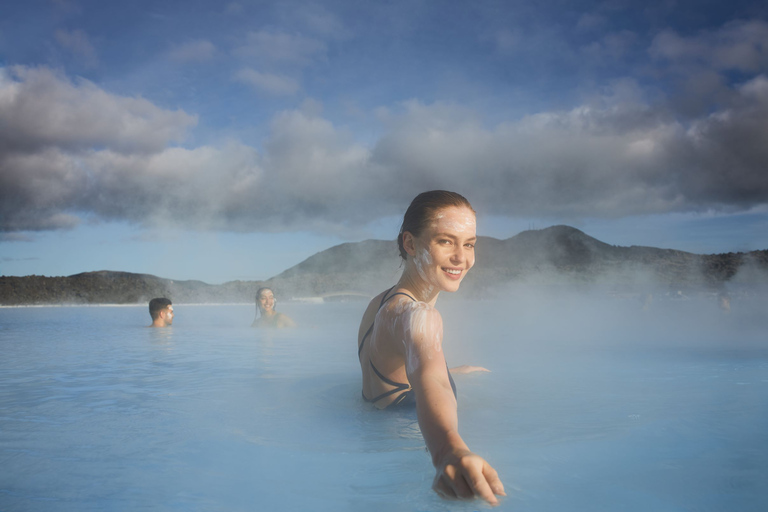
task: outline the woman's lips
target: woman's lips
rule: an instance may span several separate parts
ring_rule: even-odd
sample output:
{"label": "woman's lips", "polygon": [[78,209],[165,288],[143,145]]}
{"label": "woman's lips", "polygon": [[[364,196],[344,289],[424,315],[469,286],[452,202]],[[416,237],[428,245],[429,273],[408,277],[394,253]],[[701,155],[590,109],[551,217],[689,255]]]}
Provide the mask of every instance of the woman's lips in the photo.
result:
{"label": "woman's lips", "polygon": [[442,268],[443,272],[451,279],[457,280],[461,278],[462,272],[462,270],[460,269]]}

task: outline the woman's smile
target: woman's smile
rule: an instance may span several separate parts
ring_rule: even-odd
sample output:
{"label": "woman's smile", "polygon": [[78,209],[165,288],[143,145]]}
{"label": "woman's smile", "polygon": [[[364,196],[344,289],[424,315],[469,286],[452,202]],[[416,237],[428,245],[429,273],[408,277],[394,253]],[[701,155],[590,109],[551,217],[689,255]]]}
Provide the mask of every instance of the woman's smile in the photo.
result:
{"label": "woman's smile", "polygon": [[464,207],[449,207],[440,211],[431,225],[418,239],[418,245],[422,245],[423,249],[417,251],[414,261],[417,270],[422,279],[439,290],[446,291],[456,291],[465,274],[474,264],[475,260],[476,224],[474,212]]}
{"label": "woman's smile", "polygon": [[462,273],[462,269],[453,269],[443,268],[442,270],[447,274],[450,279],[454,279],[458,280],[461,279]]}

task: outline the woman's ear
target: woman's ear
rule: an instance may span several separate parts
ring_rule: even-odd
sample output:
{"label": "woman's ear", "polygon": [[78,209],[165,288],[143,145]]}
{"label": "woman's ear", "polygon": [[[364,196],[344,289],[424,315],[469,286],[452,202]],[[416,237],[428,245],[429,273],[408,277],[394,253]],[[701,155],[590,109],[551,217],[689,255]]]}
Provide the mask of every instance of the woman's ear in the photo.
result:
{"label": "woman's ear", "polygon": [[402,236],[403,238],[403,247],[407,254],[414,257],[416,252],[415,247],[415,238],[411,232],[405,231]]}

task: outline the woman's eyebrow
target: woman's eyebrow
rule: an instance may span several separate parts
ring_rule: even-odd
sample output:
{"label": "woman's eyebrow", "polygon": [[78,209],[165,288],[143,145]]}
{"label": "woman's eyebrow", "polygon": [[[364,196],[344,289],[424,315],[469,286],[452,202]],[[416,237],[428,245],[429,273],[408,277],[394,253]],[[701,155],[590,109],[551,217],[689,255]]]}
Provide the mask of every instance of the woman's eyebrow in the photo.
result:
{"label": "woman's eyebrow", "polygon": [[[444,237],[445,238],[459,239],[460,238],[455,235],[447,233],[437,233],[433,236],[436,238]],[[469,241],[475,241],[477,240],[477,236],[474,236],[465,240]]]}

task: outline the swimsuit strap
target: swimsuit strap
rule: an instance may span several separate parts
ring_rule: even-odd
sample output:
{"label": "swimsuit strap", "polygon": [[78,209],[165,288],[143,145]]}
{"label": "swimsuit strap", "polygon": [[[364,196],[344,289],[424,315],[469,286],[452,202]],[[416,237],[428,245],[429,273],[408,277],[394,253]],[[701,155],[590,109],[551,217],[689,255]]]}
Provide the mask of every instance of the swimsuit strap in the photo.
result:
{"label": "swimsuit strap", "polygon": [[[402,403],[411,403],[415,396],[411,385],[402,383],[395,382],[383,375],[374,365],[369,358],[369,364],[379,378],[385,383],[394,387],[394,388],[371,399],[366,398],[364,394],[361,390],[362,398],[367,402],[374,403],[391,395],[402,392],[388,407],[396,406]],[[415,298],[408,294],[403,292],[397,292],[388,296],[388,295],[394,287],[392,287],[384,294],[377,311],[381,309],[386,302],[397,295],[403,295],[408,297],[417,302]],[[457,399],[457,390],[446,361],[446,370],[451,388],[456,399]],[[371,326],[363,337],[359,346],[358,352],[358,356],[360,356],[365,339],[371,334],[374,326],[373,322]]]}
{"label": "swimsuit strap", "polygon": [[[417,300],[415,298],[408,294],[403,292],[397,292],[386,298],[383,302],[385,302],[394,297],[398,295],[403,295],[408,297],[412,299],[412,301],[417,302]],[[383,307],[383,303],[382,302],[382,305]],[[380,305],[379,310],[381,307]]]}
{"label": "swimsuit strap", "polygon": [[377,368],[373,364],[370,360],[369,362],[371,367],[379,378],[387,384],[394,386],[394,388],[389,391],[383,393],[374,398],[370,399],[366,398],[364,394],[363,395],[364,399],[369,402],[374,403],[380,400],[393,394],[411,389],[410,384],[397,383],[388,378],[379,372]]}
{"label": "swimsuit strap", "polygon": [[[406,394],[412,389],[410,384],[406,384],[395,382],[385,376],[377,369],[370,359],[369,364],[377,376],[384,382],[389,385],[394,386],[394,388],[371,399],[366,398],[363,392],[362,395],[363,399],[368,402],[374,403],[395,393],[404,392],[401,396],[397,398],[393,404],[398,404],[406,398]],[[415,298],[408,294],[403,292],[397,292],[391,295],[388,295],[395,286],[386,291],[381,301],[377,311],[381,309],[386,302],[397,295],[403,295],[408,297],[416,303]],[[375,319],[371,326],[366,332],[361,341],[358,351],[358,356],[360,356],[365,340],[372,332],[375,323]]]}
{"label": "swimsuit strap", "polygon": [[[358,352],[358,356],[359,358],[366,338],[370,335],[373,329],[374,325],[373,322],[366,332],[361,341],[359,345]],[[387,290],[382,298],[381,302],[377,310],[381,309],[387,298],[387,294],[394,288],[394,286]]]}
{"label": "swimsuit strap", "polygon": [[[395,286],[387,290],[383,296],[377,311],[381,309],[386,302],[393,297],[397,295],[404,295],[410,298],[415,302],[417,300],[410,295],[406,293],[401,292],[397,292],[388,297],[388,295]],[[366,338],[371,334],[375,323],[372,323],[368,330],[367,330],[360,343],[358,350],[358,356],[359,358]]]}

